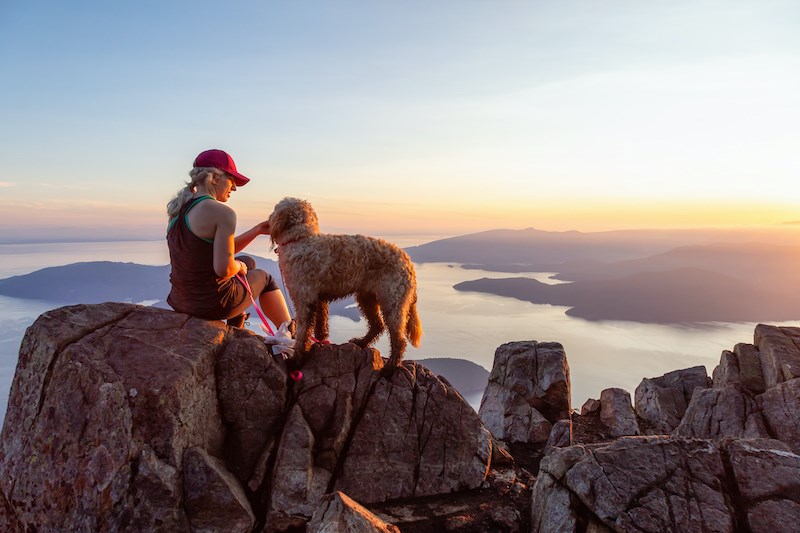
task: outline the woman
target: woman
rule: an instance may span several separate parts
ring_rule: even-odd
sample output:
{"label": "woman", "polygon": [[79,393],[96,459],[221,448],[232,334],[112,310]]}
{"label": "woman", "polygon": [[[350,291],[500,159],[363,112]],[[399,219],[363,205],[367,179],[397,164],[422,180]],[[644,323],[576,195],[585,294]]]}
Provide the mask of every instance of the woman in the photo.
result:
{"label": "woman", "polygon": [[233,257],[259,235],[269,233],[268,222],[263,222],[235,237],[236,213],[225,204],[233,191],[250,180],[238,172],[232,158],[223,150],[207,150],[198,155],[194,162],[186,187],[180,190],[167,206],[169,221],[167,237],[172,270],[170,276],[172,288],[167,301],[176,311],[207,319],[231,319],[228,324],[241,327],[245,319],[244,313],[250,304],[250,298],[244,285],[236,277],[237,273],[247,277],[254,298],[258,296],[260,305],[268,318],[277,326],[289,320],[290,316],[285,300],[275,281],[266,271],[252,268],[256,264],[249,258],[238,259]]}

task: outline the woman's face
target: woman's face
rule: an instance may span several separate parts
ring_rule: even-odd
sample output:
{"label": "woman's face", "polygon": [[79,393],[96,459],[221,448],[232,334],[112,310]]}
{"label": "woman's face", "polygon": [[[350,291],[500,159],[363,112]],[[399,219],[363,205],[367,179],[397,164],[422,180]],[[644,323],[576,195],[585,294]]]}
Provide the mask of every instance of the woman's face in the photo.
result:
{"label": "woman's face", "polygon": [[229,199],[231,192],[236,190],[236,186],[231,178],[227,174],[224,176],[216,178],[216,183],[213,189],[215,199],[221,202],[225,202]]}

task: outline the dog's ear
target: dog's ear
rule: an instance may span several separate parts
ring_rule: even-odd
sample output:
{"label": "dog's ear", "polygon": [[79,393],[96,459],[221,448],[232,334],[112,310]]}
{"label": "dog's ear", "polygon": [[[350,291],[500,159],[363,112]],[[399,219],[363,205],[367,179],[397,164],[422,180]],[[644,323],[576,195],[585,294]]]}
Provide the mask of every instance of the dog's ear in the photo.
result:
{"label": "dog's ear", "polygon": [[270,237],[273,245],[278,241],[286,230],[287,218],[281,202],[275,206],[275,208],[268,220],[270,229]]}

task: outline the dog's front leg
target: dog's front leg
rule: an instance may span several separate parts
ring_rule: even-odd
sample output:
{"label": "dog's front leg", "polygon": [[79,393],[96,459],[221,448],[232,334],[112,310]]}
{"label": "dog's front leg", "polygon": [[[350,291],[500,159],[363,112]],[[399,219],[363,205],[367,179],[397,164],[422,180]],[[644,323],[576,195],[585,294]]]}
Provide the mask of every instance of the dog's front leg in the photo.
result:
{"label": "dog's front leg", "polygon": [[328,302],[323,300],[318,302],[316,312],[314,319],[314,335],[317,341],[324,341],[328,339],[329,335],[328,312]]}
{"label": "dog's front leg", "polygon": [[315,306],[304,304],[296,306],[296,323],[295,350],[296,366],[302,366],[311,347],[311,334],[314,322]]}

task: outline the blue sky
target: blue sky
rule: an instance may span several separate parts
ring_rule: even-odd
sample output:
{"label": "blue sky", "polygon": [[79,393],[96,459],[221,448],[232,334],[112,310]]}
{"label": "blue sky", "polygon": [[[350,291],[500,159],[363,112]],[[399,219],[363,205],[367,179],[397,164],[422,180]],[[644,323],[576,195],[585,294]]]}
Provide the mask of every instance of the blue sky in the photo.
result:
{"label": "blue sky", "polygon": [[323,230],[380,234],[450,235],[500,227],[585,230],[645,227],[771,224],[800,218],[795,184],[800,170],[800,3],[786,1],[714,2],[702,1],[650,2],[441,1],[437,2],[4,2],[0,8],[0,60],[5,77],[0,89],[0,157],[5,171],[0,179],[0,224],[16,238],[132,236],[155,237],[163,230],[165,203],[183,181],[196,153],[211,146],[227,149],[253,181],[230,200],[243,227],[265,217],[280,197],[300,196],[317,206]]}

